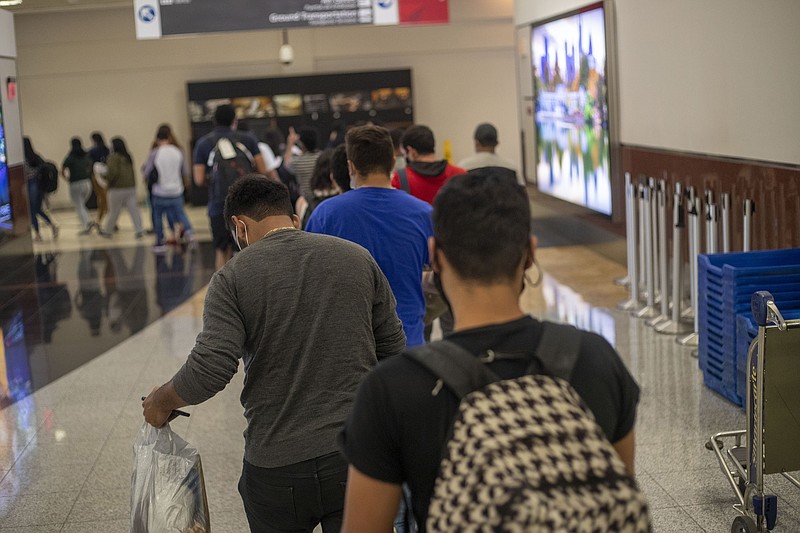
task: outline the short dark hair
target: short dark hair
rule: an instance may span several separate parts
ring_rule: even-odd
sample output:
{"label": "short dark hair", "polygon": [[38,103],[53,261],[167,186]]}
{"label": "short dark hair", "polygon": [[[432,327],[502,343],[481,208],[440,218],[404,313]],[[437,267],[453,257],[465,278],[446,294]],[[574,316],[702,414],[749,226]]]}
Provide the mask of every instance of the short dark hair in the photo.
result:
{"label": "short dark hair", "polygon": [[401,141],[403,147],[411,147],[421,154],[430,154],[435,152],[435,141],[433,132],[429,127],[422,125],[413,125],[406,130],[403,135]]}
{"label": "short dark hair", "polygon": [[285,215],[290,216],[294,214],[287,187],[280,182],[260,174],[252,173],[238,179],[229,187],[224,206],[224,217],[227,228],[232,229],[231,217],[244,215],[256,221],[260,221],[269,216]]}
{"label": "short dark hair", "polygon": [[400,148],[404,133],[403,129],[395,128],[389,131],[393,142],[393,146],[396,150]]}
{"label": "short dark hair", "polygon": [[529,200],[523,187],[491,171],[481,173],[472,173],[456,176],[449,180],[436,196],[433,206],[433,224],[434,236],[437,246],[460,277],[484,283],[490,283],[512,279],[529,249],[531,216]]}
{"label": "short dark hair", "polygon": [[387,174],[391,173],[395,165],[394,150],[389,132],[386,128],[375,126],[359,126],[349,130],[346,135],[347,156],[359,174],[365,175],[378,172]]}
{"label": "short dark hair", "polygon": [[228,104],[224,104],[217,107],[214,113],[214,121],[217,126],[226,127],[231,127],[236,119],[236,112],[234,107]]}
{"label": "short dark hair", "polygon": [[303,146],[305,150],[309,152],[313,152],[317,150],[318,145],[318,141],[319,135],[317,130],[313,127],[302,127],[299,132],[299,139]]}
{"label": "short dark hair", "polygon": [[331,176],[330,171],[332,154],[333,150],[328,149],[321,152],[315,163],[309,183],[310,188],[314,191],[321,191],[330,190],[332,187]]}
{"label": "short dark hair", "polygon": [[333,152],[331,159],[331,173],[334,180],[342,192],[346,192],[351,190],[349,168],[347,162],[346,144],[343,144],[336,147]]}
{"label": "short dark hair", "polygon": [[474,139],[481,145],[487,147],[493,147],[498,145],[498,134],[496,129],[491,123],[482,123],[477,126],[474,135]]}

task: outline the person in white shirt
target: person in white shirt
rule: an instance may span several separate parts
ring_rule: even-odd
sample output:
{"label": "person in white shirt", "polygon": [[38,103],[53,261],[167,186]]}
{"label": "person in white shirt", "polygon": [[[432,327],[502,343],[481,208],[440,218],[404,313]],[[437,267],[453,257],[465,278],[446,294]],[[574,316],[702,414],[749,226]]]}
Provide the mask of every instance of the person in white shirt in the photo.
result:
{"label": "person in white shirt", "polygon": [[163,217],[167,216],[168,221],[180,223],[184,232],[184,238],[190,242],[194,240],[193,229],[184,209],[184,184],[183,180],[184,170],[184,156],[173,136],[170,127],[166,124],[160,126],[157,132],[155,146],[149,157],[144,169],[144,175],[152,185],[152,198],[153,220],[156,241],[152,251],[163,254],[167,248],[164,236]]}
{"label": "person in white shirt", "polygon": [[496,129],[492,124],[486,123],[478,124],[474,134],[475,148],[476,153],[458,163],[458,166],[468,171],[477,169],[490,167],[507,169],[516,173],[516,168],[514,164],[503,159],[495,153],[498,142],[498,133]]}

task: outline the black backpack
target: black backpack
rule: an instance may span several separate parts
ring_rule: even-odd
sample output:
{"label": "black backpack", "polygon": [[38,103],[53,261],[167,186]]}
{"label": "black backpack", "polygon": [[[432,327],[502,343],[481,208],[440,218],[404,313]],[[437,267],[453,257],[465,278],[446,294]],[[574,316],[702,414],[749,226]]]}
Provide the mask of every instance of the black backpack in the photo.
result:
{"label": "black backpack", "polygon": [[225,200],[230,185],[240,178],[255,171],[254,157],[245,145],[236,136],[220,137],[214,148],[212,172],[209,185],[214,191],[218,199]]}
{"label": "black backpack", "polygon": [[38,175],[42,191],[45,193],[53,193],[57,190],[58,184],[58,170],[55,164],[49,161],[44,161],[40,167]]}
{"label": "black backpack", "polygon": [[[521,358],[521,354],[502,354],[488,351],[479,358],[449,341],[436,342],[405,354],[438,378],[436,390],[446,386],[461,400],[435,483],[426,525],[429,532],[460,531],[622,532],[629,533],[650,532],[651,528],[646,500],[594,418],[568,381],[578,356],[582,333],[570,326],[544,322],[536,358],[526,374],[516,379],[502,380],[485,365],[497,359]],[[540,364],[544,373],[531,374]]]}

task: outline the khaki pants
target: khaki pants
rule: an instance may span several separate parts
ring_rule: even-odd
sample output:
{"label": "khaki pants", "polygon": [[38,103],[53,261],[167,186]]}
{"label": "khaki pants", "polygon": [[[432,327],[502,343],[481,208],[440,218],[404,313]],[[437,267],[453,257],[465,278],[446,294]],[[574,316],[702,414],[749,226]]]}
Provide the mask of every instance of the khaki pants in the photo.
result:
{"label": "khaki pants", "polygon": [[96,223],[99,227],[102,220],[108,211],[107,190],[101,186],[93,174],[92,179],[92,185],[97,201]]}

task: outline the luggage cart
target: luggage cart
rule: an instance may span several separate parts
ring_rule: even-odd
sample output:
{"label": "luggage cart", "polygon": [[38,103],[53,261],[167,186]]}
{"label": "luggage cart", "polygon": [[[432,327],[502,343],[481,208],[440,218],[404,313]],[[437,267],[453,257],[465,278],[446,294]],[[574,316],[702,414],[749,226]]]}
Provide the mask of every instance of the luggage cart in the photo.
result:
{"label": "luggage cart", "polygon": [[733,507],[742,515],[734,518],[731,533],[755,533],[771,531],[777,522],[777,496],[765,493],[764,475],[780,474],[800,490],[800,480],[789,474],[800,469],[800,400],[800,320],[785,321],[769,292],[761,291],[752,294],[751,309],[758,326],[758,334],[751,344],[748,354],[748,378],[746,403],[747,429],[716,433],[706,444],[706,448],[713,451],[726,478],[733,489],[739,502]]}

